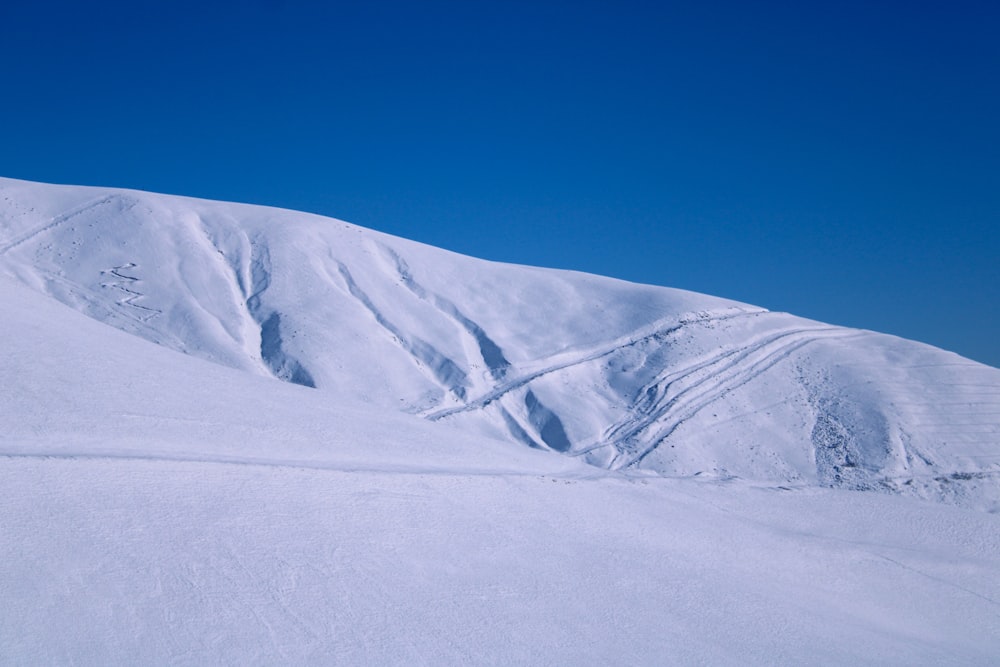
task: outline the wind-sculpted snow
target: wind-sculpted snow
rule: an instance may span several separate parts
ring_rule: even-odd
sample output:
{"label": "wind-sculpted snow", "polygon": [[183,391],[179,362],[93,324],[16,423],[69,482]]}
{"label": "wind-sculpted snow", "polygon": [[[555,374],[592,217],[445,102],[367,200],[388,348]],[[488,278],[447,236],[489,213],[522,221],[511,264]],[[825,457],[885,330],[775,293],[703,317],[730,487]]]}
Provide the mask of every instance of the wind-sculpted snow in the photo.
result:
{"label": "wind-sculpted snow", "polygon": [[93,318],[171,349],[245,371],[317,389],[330,404],[360,400],[380,410],[409,413],[457,427],[470,435],[552,450],[602,468],[646,470],[668,476],[741,477],[790,486],[820,485],[897,491],[994,508],[1000,485],[1000,372],[930,347],[883,335],[827,325],[713,297],[568,272],[499,264],[473,259],[318,216],[274,209],[123,191],[51,186],[0,180],[0,269]]}
{"label": "wind-sculpted snow", "polygon": [[932,348],[868,332],[843,329],[700,295],[576,274],[486,263],[302,213],[143,194],[0,181],[0,611],[0,664],[436,664],[725,664],[994,665],[1000,650],[1000,520],[996,479],[999,372]]}

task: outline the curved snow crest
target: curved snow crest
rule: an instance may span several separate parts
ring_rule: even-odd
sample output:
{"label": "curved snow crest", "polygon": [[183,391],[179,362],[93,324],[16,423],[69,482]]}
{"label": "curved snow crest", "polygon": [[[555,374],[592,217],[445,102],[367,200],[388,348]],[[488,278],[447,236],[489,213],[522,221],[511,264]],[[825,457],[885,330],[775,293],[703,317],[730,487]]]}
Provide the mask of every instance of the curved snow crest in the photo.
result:
{"label": "curved snow crest", "polygon": [[827,325],[710,296],[582,274],[478,260],[320,216],[272,208],[118,190],[44,185],[0,178],[0,268],[22,282],[91,317],[171,349],[240,370],[318,389],[332,403],[361,400],[380,410],[418,414],[431,421],[448,423],[469,433],[575,457],[599,467],[688,476],[744,477],[784,485],[819,485],[902,492],[999,508],[1000,496],[1000,371],[933,348],[888,336]]}

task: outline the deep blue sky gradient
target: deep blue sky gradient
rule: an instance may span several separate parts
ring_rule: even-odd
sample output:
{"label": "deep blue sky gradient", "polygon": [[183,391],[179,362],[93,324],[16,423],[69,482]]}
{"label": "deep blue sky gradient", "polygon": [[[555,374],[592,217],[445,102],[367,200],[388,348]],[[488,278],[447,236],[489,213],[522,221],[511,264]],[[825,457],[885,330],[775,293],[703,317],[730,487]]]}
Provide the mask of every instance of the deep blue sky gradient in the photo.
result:
{"label": "deep blue sky gradient", "polygon": [[0,5],[0,175],[49,182],[117,186],[310,210],[483,258],[574,269],[715,294],[834,323],[879,330],[931,343],[1000,367],[1000,3],[948,2],[434,2],[155,1],[78,3],[39,1]]}

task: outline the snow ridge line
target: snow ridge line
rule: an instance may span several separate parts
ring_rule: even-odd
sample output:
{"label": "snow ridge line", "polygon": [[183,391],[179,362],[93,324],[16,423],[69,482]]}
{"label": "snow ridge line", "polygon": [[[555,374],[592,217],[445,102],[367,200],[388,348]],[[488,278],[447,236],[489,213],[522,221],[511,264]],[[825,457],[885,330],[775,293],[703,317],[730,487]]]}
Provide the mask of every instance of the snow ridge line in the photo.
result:
{"label": "snow ridge line", "polygon": [[[478,356],[486,367],[488,378],[494,382],[504,380],[511,366],[500,347],[479,324],[468,317],[450,300],[427,289],[414,278],[406,261],[390,247],[380,243],[377,247],[403,285],[421,302],[430,305],[439,313],[454,323],[465,335],[466,363],[469,370],[475,367],[473,360]],[[500,401],[499,410],[505,425],[513,438],[537,449],[548,449],[564,453],[571,448],[562,420],[556,413],[542,403],[530,388],[524,397],[528,425],[521,423]]]}
{"label": "snow ridge line", "polygon": [[430,304],[447,317],[451,319],[474,340],[487,371],[493,380],[502,380],[510,368],[510,364],[499,345],[491,338],[480,325],[463,314],[453,302],[443,296],[429,291],[414,278],[408,264],[395,250],[384,244],[379,244],[379,248],[388,259],[403,285],[417,298]]}
{"label": "snow ridge line", "polygon": [[377,308],[368,295],[356,282],[347,266],[342,262],[335,259],[338,271],[346,286],[349,294],[353,297],[373,316],[375,320],[391,337],[401,347],[411,356],[419,368],[428,370],[437,384],[460,400],[465,400],[468,387],[468,379],[466,373],[451,359],[442,353],[430,343],[416,336],[409,336],[392,322]]}
{"label": "snow ridge line", "polygon": [[[472,360],[477,355],[486,367],[489,378],[494,382],[501,381],[506,377],[511,365],[500,347],[479,324],[468,317],[450,300],[427,289],[414,278],[406,261],[389,246],[379,243],[377,247],[400,281],[420,302],[429,304],[439,313],[452,321],[466,336],[466,363],[470,371],[473,366]],[[498,401],[500,414],[508,431],[513,438],[537,449],[548,449],[564,453],[568,452],[572,446],[559,415],[542,403],[535,393],[529,389],[524,397],[524,406],[527,411],[527,421],[530,426],[521,423],[502,403],[503,397]]]}
{"label": "snow ridge line", "polygon": [[250,270],[252,294],[246,299],[246,308],[252,320],[259,326],[261,359],[276,379],[307,387],[316,388],[315,382],[311,374],[301,363],[286,352],[281,333],[281,315],[276,311],[265,312],[261,300],[261,295],[270,287],[272,272],[269,250],[267,244],[250,241]]}
{"label": "snow ridge line", "polygon": [[243,350],[246,355],[267,374],[272,374],[272,370],[260,355],[260,324],[251,313],[247,302],[251,295],[251,262],[253,251],[251,240],[245,232],[232,235],[236,240],[236,247],[225,247],[219,239],[224,238],[225,228],[217,223],[211,224],[199,212],[193,212],[193,219],[190,225],[193,235],[201,240],[206,250],[217,264],[231,295],[234,310],[240,313],[240,320],[236,322],[228,322],[222,317],[209,309],[205,309]]}

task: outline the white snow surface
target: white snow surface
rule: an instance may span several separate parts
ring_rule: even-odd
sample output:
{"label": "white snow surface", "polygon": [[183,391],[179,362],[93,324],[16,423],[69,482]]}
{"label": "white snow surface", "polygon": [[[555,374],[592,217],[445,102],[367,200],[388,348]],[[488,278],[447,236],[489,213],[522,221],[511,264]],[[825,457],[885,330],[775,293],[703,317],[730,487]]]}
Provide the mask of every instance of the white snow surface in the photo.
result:
{"label": "white snow surface", "polygon": [[25,664],[993,664],[1000,653],[1000,371],[925,345],[866,331],[839,328],[718,298],[582,274],[484,262],[326,218],[290,211],[121,190],[45,185],[0,178],[0,369],[0,600],[0,663]]}

